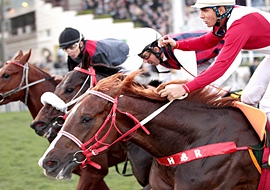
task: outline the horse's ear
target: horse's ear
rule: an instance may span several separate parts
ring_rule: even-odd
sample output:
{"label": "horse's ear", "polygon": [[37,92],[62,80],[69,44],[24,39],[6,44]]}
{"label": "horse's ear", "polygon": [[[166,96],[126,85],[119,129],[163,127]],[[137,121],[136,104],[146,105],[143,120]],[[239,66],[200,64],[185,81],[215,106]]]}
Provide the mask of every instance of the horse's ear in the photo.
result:
{"label": "horse's ear", "polygon": [[84,69],[88,69],[89,68],[91,59],[89,54],[86,50],[85,52],[82,59],[82,68]]}
{"label": "horse's ear", "polygon": [[20,60],[23,55],[23,53],[21,49],[18,53],[18,55],[13,59],[16,60]]}
{"label": "horse's ear", "polygon": [[31,48],[28,53],[27,53],[21,58],[19,62],[22,64],[26,64],[24,63],[28,62],[29,59],[31,55]]}

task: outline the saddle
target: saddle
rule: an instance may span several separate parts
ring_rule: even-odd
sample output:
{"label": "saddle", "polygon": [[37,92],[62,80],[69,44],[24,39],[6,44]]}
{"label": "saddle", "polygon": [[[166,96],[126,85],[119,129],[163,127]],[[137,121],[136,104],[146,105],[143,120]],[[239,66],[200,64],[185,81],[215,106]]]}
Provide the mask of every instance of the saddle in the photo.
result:
{"label": "saddle", "polygon": [[265,130],[267,119],[265,112],[259,109],[248,105],[238,101],[235,101],[234,106],[235,107],[239,108],[244,114],[251,124],[258,135],[261,141],[263,141],[264,137]]}

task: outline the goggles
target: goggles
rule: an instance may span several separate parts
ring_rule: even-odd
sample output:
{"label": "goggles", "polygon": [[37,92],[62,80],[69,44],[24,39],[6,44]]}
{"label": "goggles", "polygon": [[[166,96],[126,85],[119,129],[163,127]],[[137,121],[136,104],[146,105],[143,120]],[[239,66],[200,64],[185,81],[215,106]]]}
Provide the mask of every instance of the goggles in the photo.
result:
{"label": "goggles", "polygon": [[150,50],[147,50],[142,53],[138,55],[143,59],[148,59],[152,53]]}
{"label": "goggles", "polygon": [[68,51],[72,52],[76,51],[79,47],[79,45],[80,41],[68,47],[63,49],[63,50],[67,52]]}

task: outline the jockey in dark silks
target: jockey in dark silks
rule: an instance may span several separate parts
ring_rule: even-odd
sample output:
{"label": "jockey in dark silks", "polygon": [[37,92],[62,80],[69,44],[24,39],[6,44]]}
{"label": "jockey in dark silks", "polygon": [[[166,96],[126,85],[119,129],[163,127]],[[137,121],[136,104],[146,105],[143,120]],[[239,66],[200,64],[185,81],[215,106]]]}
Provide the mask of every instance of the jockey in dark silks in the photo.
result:
{"label": "jockey in dark silks", "polygon": [[77,30],[72,28],[65,28],[65,30],[60,34],[59,39],[59,44],[60,48],[64,49],[68,54],[68,58],[67,62],[69,71],[73,70],[77,66],[81,63],[83,55],[87,50],[91,58],[91,63],[101,63],[106,64],[110,66],[118,66],[125,62],[129,53],[129,47],[124,41],[116,39],[110,38],[98,41],[94,40],[85,40],[83,35]]}
{"label": "jockey in dark silks", "polygon": [[[180,70],[182,66],[189,72],[184,71],[180,72],[182,73],[181,79],[191,79],[196,76],[201,72],[206,69],[212,64],[214,63],[214,60],[221,50],[224,44],[224,41],[220,41],[217,45],[211,48],[205,50],[197,51],[185,51],[177,50],[169,47],[158,47],[158,38],[162,36],[159,34],[153,34],[151,39],[151,43],[145,46],[138,55],[142,58],[144,62],[156,66],[160,76],[160,80],[165,81],[171,81],[171,74],[170,70],[173,69]],[[178,41],[196,38],[201,36],[205,34],[210,31],[204,30],[200,30],[198,31],[186,32],[175,34],[167,35],[177,41]],[[217,79],[213,84],[218,87],[225,81],[226,81],[233,72],[237,69],[241,62],[242,57],[240,52],[234,62],[224,75]]]}

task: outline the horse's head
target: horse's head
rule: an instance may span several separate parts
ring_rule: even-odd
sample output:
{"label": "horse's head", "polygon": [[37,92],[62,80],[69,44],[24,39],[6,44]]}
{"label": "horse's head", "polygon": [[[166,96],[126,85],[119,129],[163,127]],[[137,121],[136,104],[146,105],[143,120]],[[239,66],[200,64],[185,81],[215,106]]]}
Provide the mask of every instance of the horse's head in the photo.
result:
{"label": "horse's head", "polygon": [[[41,109],[38,114],[35,118],[30,125],[35,131],[38,135],[43,136],[46,138],[50,141],[52,141],[56,136],[62,125],[58,123],[59,120],[65,113],[58,109],[53,106],[55,104],[52,104],[46,103]],[[74,70],[69,72],[57,86],[54,92],[54,94],[64,101],[66,103],[79,96],[87,90],[90,86],[89,78],[87,74]],[[72,107],[73,105],[69,106]],[[57,104],[57,102],[54,103]]]}
{"label": "horse's head", "polygon": [[[75,68],[74,70],[69,72],[58,85],[54,93],[58,97],[67,104],[71,103],[70,104],[69,109],[73,107],[72,101],[77,100],[75,99],[79,97],[91,86],[95,86],[96,82],[101,79],[108,76],[119,72],[121,68],[111,67],[101,64],[90,65],[90,57],[88,53],[85,53],[83,57],[82,63],[80,67]],[[59,118],[62,122],[61,117],[66,113],[64,113],[51,104],[45,104],[43,108],[42,108],[37,116],[30,126],[35,130],[38,135],[43,136],[49,139],[49,141],[53,140],[56,136],[62,125],[58,123]]]}
{"label": "horse's head", "polygon": [[[108,116],[112,106],[111,100],[104,99],[97,96],[93,94],[89,94],[75,105],[67,114],[67,117],[64,126],[60,131],[56,138],[51,144],[51,145],[39,162],[39,165],[45,169],[45,173],[49,176],[54,177],[61,179],[65,179],[70,178],[71,173],[74,168],[81,164],[84,160],[84,153],[82,153],[81,146],[82,142],[86,142],[92,138],[102,124],[106,117]],[[117,96],[121,89],[121,85],[123,77],[123,74],[117,74],[114,76],[110,77],[117,81],[109,84],[114,86],[114,88],[110,88],[100,81],[100,85],[98,85],[94,88],[109,95],[113,97]],[[62,135],[66,132],[74,135],[73,140],[67,138]],[[86,160],[86,164],[90,164],[92,163],[90,159]],[[88,148],[91,144],[85,146],[85,148]],[[104,135],[102,131],[100,135]],[[78,143],[74,143],[74,139]],[[107,128],[110,125],[106,125]],[[107,139],[110,141],[110,138]]]}
{"label": "horse's head", "polygon": [[9,61],[1,68],[0,73],[0,98],[1,104],[5,104],[10,102],[13,101],[21,100],[25,94],[21,91],[16,93],[11,92],[11,91],[20,87],[24,81],[24,72],[27,68],[25,67],[29,67],[26,65],[31,55],[31,50],[27,53],[24,56],[22,51],[20,50],[18,54],[13,60]]}

